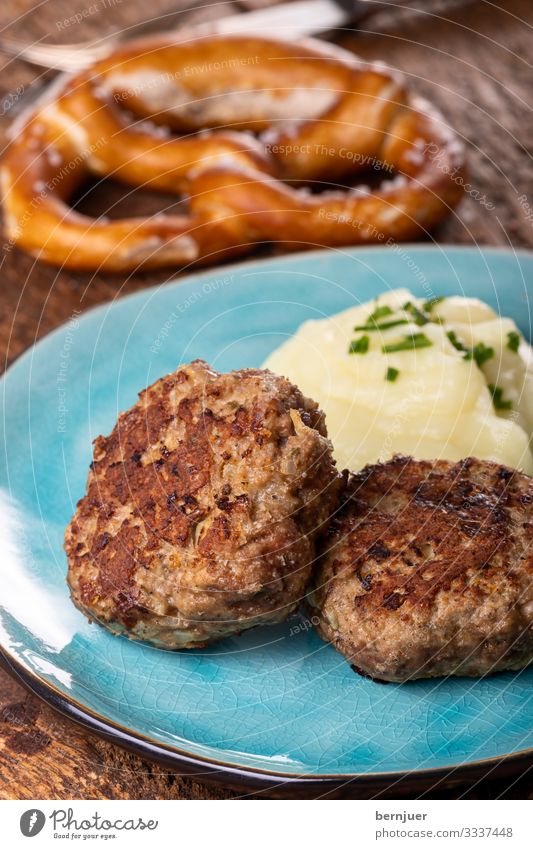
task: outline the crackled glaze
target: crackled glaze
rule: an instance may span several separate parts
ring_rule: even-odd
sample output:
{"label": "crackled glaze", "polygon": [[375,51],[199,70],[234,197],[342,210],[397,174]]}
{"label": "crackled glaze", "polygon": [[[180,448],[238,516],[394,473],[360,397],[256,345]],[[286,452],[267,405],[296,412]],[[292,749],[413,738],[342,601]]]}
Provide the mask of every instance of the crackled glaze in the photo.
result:
{"label": "crackled glaze", "polygon": [[527,338],[531,338],[532,257],[501,252],[407,246],[401,251],[378,249],[316,253],[230,267],[145,291],[97,309],[54,332],[16,362],[2,382],[3,428],[0,486],[1,603],[0,640],[4,652],[44,684],[93,713],[156,743],[243,768],[252,767],[287,774],[325,775],[417,770],[467,763],[533,747],[533,670],[480,680],[457,679],[384,686],[362,679],[296,615],[283,625],[251,632],[201,651],[170,653],[135,644],[87,623],[70,602],[65,581],[66,565],[62,547],[63,530],[84,490],[93,437],[111,430],[118,413],[133,403],[138,390],[183,362],[202,356],[220,370],[256,365],[305,319],[321,317],[372,298],[387,287],[407,286],[422,296],[467,291],[514,318]]}

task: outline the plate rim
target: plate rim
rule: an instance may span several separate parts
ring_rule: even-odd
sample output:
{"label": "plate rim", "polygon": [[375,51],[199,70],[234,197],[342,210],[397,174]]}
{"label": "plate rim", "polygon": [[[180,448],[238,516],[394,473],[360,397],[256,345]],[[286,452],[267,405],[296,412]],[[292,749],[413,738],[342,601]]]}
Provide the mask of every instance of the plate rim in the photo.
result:
{"label": "plate rim", "polygon": [[[355,256],[359,254],[386,252],[395,253],[395,247],[384,244],[377,244],[364,246],[343,248],[321,248],[261,258],[250,259],[214,266],[208,269],[188,272],[181,276],[173,277],[112,299],[91,306],[78,315],[78,320],[83,320],[88,316],[94,315],[116,305],[171,286],[182,286],[210,276],[218,270],[229,271],[244,269],[285,260],[291,263],[300,259],[316,257],[332,254],[344,256]],[[463,244],[459,245],[412,242],[398,242],[401,247],[414,252],[428,251],[438,254],[460,253],[485,254],[524,258],[533,261],[533,249],[485,245],[478,246]],[[27,358],[31,358],[36,348],[61,332],[70,319],[66,320],[50,330],[17,355],[0,375],[0,384],[3,388],[6,378],[15,365],[19,365]]]}
{"label": "plate rim", "polygon": [[[46,704],[80,726],[142,757],[182,769],[182,773],[212,783],[259,789],[331,788],[354,783],[371,787],[383,787],[393,782],[411,781],[415,785],[425,784],[433,778],[442,779],[453,773],[463,779],[485,773],[517,768],[521,764],[533,763],[533,747],[473,761],[420,769],[374,772],[318,773],[290,773],[236,764],[202,755],[198,755],[154,739],[114,721],[78,701],[28,669],[4,646],[0,645],[0,666]],[[95,305],[83,311],[80,320],[110,309],[125,301],[155,293],[159,290],[203,280],[219,271],[230,272],[267,265],[284,260],[291,264],[300,260],[332,254],[346,256],[388,252],[394,255],[394,246],[374,245],[362,247],[301,251],[293,254],[244,260],[178,276]],[[404,248],[417,253],[426,252],[442,255],[454,253],[486,254],[533,260],[533,250],[512,247],[413,243],[401,243]],[[40,338],[14,358],[0,377],[3,397],[8,376],[65,327],[65,321]]]}
{"label": "plate rim", "polygon": [[255,767],[243,766],[194,754],[170,745],[149,738],[99,714],[65,694],[27,669],[0,647],[0,666],[46,704],[82,727],[140,756],[166,765],[203,768],[203,771],[180,773],[207,782],[228,785],[227,776],[234,782],[233,786],[260,789],[334,788],[347,784],[355,784],[383,789],[391,783],[410,781],[415,785],[425,784],[432,779],[444,779],[454,773],[462,780],[502,770],[512,771],[522,764],[533,763],[533,747],[502,755],[468,762],[421,769],[380,772],[362,772],[321,774],[315,773],[287,773]]}

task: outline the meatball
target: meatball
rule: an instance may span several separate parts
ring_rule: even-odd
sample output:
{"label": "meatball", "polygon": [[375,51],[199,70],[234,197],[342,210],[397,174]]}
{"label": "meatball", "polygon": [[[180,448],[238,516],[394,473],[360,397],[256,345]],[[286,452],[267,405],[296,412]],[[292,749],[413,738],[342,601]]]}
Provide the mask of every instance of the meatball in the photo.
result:
{"label": "meatball", "polygon": [[323,546],[310,597],[312,619],[322,637],[333,644],[360,673],[377,680],[401,682],[418,678],[452,675],[481,676],[501,670],[525,667],[533,658],[533,478],[494,463],[469,458],[456,464],[447,461],[425,462],[397,456],[389,462],[368,466],[347,481],[342,504]]}
{"label": "meatball", "polygon": [[290,382],[268,371],[248,369],[223,375],[197,360],[147,387],[131,409],[121,414],[109,438],[97,437],[85,495],[79,502],[65,536],[70,591],[77,608],[112,631],[170,649],[197,647],[257,625],[283,621],[304,596],[315,554],[315,538],[335,507],[339,484],[322,412]]}

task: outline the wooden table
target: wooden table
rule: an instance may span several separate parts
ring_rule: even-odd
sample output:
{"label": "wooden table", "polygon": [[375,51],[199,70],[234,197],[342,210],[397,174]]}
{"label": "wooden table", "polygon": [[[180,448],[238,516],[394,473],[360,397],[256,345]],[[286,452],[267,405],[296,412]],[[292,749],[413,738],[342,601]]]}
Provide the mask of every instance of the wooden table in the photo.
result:
{"label": "wooden table", "polygon": [[[439,242],[493,245],[533,248],[533,222],[521,197],[527,196],[533,206],[533,179],[530,105],[533,76],[529,62],[533,53],[533,4],[528,0],[463,2],[419,2],[425,12],[400,11],[393,15],[382,13],[366,24],[364,32],[338,34],[337,40],[367,58],[382,59],[405,72],[413,89],[429,97],[441,109],[462,136],[468,148],[472,184],[479,193],[476,197],[467,195],[455,215],[434,235]],[[0,672],[0,798],[111,799],[232,798],[232,791],[211,789],[179,776],[91,736],[30,696],[4,672]],[[75,312],[176,275],[161,273],[125,279],[69,273],[42,266],[17,251],[7,249],[2,257],[0,305],[0,347],[6,365],[43,335],[67,320]],[[3,0],[0,11],[0,26],[12,35],[32,41],[48,35],[49,41],[77,41],[120,28],[146,14],[146,4],[132,0],[77,0],[67,3],[51,0],[32,12],[33,0]],[[436,788],[426,795],[437,798],[463,796],[474,798],[533,797],[531,772],[515,780],[486,780],[471,787]],[[48,79],[20,61],[4,61],[0,87],[0,130],[4,135],[10,120],[5,106],[31,85]],[[105,186],[86,201],[86,209],[101,209],[120,198],[115,187]],[[237,4],[224,3],[191,13],[198,18],[237,11]],[[168,10],[170,0],[151,0],[150,9],[153,14]],[[154,198],[139,199],[139,212],[153,208]],[[357,797],[357,792],[347,787],[344,795]],[[71,22],[77,12],[81,23]]]}

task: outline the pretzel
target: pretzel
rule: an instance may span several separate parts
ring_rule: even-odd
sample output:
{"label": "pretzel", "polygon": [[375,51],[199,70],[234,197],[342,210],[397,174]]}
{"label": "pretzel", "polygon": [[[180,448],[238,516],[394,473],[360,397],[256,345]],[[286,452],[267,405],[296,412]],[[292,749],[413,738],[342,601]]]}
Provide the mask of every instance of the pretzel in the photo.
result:
{"label": "pretzel", "polygon": [[[311,39],[303,43],[244,36],[211,36],[183,44],[160,38],[134,42],[84,71],[59,79],[42,102],[16,123],[0,169],[6,233],[11,241],[43,261],[76,269],[118,272],[210,261],[250,250],[257,241],[277,241],[286,249],[314,246],[335,246],[417,238],[432,228],[448,214],[461,197],[465,169],[462,149],[437,112],[407,94],[402,79],[384,66],[360,62],[347,52]],[[188,202],[185,214],[114,220],[87,217],[71,209],[68,202],[90,175],[185,196]],[[377,188],[335,188],[370,168],[397,175]],[[319,193],[310,191],[325,184],[333,187]]]}

